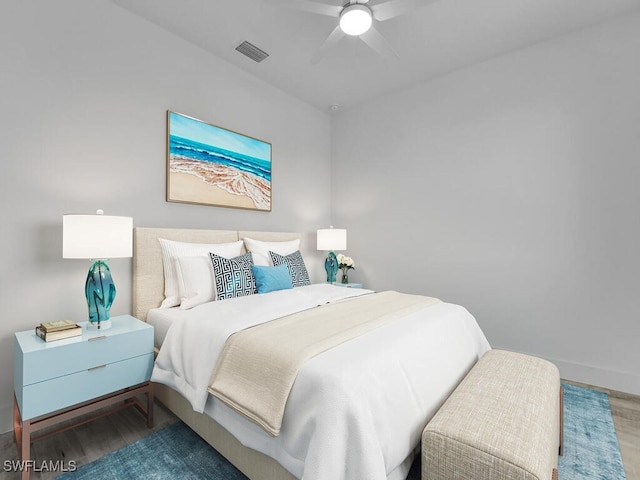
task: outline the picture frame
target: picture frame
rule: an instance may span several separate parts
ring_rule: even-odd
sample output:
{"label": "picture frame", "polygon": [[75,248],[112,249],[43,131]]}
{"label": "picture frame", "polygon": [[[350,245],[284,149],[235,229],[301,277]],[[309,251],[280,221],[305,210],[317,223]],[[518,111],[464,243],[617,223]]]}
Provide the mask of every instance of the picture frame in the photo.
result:
{"label": "picture frame", "polygon": [[167,168],[166,201],[172,202],[266,211],[271,211],[271,183],[272,145],[267,142],[214,125],[195,118],[168,110],[167,115]]}

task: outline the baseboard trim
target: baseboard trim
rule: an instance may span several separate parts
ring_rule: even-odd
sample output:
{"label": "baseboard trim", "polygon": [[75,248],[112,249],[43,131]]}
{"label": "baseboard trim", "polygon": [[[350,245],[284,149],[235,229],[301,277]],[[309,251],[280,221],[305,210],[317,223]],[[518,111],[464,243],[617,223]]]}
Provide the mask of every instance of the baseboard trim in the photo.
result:
{"label": "baseboard trim", "polygon": [[566,361],[554,359],[547,359],[557,365],[561,373],[562,378],[622,392],[634,395],[640,395],[640,376],[629,373],[612,370],[608,370],[588,365],[578,364]]}
{"label": "baseboard trim", "polygon": [[[640,394],[640,375],[627,372],[616,371],[579,363],[544,356],[529,352],[520,352],[527,354],[537,356],[545,359],[556,365],[559,369],[561,378],[576,382],[639,396]],[[505,348],[505,350],[513,350],[511,349]]]}

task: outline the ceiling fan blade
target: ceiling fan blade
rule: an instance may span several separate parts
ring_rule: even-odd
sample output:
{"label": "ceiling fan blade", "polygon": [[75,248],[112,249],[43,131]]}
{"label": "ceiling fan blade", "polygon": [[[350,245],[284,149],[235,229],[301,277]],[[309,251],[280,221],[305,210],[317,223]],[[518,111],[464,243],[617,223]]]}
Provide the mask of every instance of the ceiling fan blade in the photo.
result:
{"label": "ceiling fan blade", "polygon": [[341,29],[339,24],[330,34],[319,48],[314,55],[311,60],[311,64],[315,65],[322,59],[328,50],[335,46],[340,39],[345,35]]}
{"label": "ceiling fan blade", "polygon": [[382,34],[372,26],[368,31],[360,36],[363,41],[382,56],[399,58],[399,54],[395,50]]}
{"label": "ceiling fan blade", "polygon": [[334,17],[338,17],[342,9],[342,7],[334,5],[329,5],[308,0],[266,0],[266,2],[277,7],[290,8],[300,10],[305,12],[324,15]]}
{"label": "ceiling fan blade", "polygon": [[437,0],[390,0],[385,2],[369,6],[373,13],[374,18],[379,21],[383,21],[402,15],[409,13],[418,8],[432,3]]}

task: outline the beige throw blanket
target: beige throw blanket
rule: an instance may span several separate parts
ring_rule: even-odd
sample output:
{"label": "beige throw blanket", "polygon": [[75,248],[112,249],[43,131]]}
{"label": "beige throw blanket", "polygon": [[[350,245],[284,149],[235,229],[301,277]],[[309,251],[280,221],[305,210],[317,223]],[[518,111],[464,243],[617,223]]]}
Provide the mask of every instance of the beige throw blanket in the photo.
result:
{"label": "beige throw blanket", "polygon": [[274,436],[279,435],[286,402],[299,370],[307,360],[327,350],[365,333],[423,308],[441,302],[434,298],[387,291],[354,298],[304,311],[237,332],[228,339],[214,371],[209,390],[215,396]]}

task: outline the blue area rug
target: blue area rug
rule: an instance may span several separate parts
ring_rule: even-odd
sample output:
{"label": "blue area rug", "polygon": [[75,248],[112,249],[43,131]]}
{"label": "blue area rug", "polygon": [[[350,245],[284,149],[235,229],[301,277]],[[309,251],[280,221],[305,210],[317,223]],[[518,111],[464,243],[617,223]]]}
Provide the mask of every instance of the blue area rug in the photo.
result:
{"label": "blue area rug", "polygon": [[[76,471],[67,473],[56,478],[64,480],[78,479],[89,480],[138,479],[172,480],[176,478],[194,480],[243,480],[247,478],[182,422],[178,422],[136,442],[80,468]],[[559,459],[559,480],[626,480],[607,395],[590,389],[564,384],[564,456]],[[419,457],[413,465],[407,480],[420,480],[421,471]]]}
{"label": "blue area rug", "polygon": [[593,390],[570,385],[564,383],[564,455],[559,458],[559,480],[626,480],[624,469],[607,394]]}

